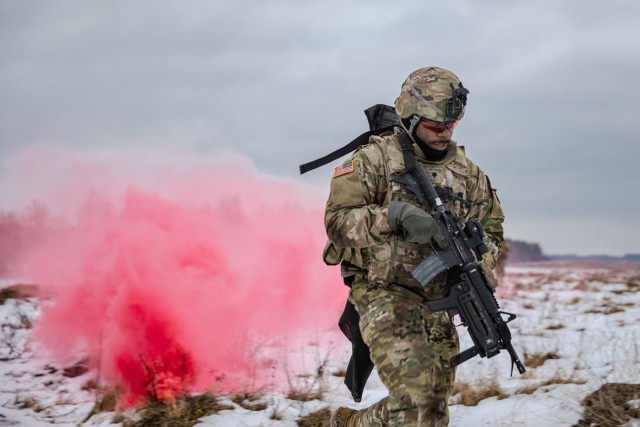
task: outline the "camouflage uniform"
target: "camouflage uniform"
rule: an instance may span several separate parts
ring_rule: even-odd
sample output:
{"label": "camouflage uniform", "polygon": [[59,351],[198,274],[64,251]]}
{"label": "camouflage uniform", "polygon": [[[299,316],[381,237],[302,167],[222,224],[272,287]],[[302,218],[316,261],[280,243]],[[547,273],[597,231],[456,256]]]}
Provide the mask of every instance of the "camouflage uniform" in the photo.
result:
{"label": "camouflage uniform", "polygon": [[[325,261],[330,264],[341,263],[343,276],[356,276],[348,297],[360,315],[360,327],[381,380],[389,391],[388,397],[360,412],[349,420],[349,426],[446,426],[448,421],[447,403],[455,376],[455,369],[449,366],[449,360],[459,352],[457,333],[447,313],[431,313],[423,302],[442,297],[446,280],[446,272],[435,278],[431,286],[423,288],[409,275],[413,268],[432,253],[432,247],[408,242],[402,237],[391,233],[387,218],[389,203],[394,200],[412,203],[428,211],[429,206],[421,206],[413,195],[390,179],[405,170],[404,160],[400,149],[398,136],[400,128],[395,133],[371,138],[369,143],[356,151],[351,158],[335,169],[325,213],[325,225],[329,239],[325,252]],[[451,141],[444,159],[438,162],[429,162],[414,143],[414,154],[417,162],[423,166],[435,187],[448,187],[457,195],[467,200],[469,205],[451,199],[444,204],[465,221],[477,217],[485,228],[490,252],[484,256],[485,270],[490,271],[495,265],[503,238],[502,222],[504,214],[487,176],[467,158],[462,147]]]}

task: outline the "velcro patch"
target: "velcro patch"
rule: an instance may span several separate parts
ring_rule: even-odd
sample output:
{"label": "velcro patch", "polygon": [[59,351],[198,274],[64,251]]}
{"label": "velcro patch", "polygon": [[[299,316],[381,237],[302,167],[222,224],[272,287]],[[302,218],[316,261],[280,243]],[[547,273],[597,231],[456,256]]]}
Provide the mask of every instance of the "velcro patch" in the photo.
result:
{"label": "velcro patch", "polygon": [[350,173],[354,171],[355,161],[353,160],[349,160],[334,169],[334,173],[333,176],[334,178],[343,175]]}

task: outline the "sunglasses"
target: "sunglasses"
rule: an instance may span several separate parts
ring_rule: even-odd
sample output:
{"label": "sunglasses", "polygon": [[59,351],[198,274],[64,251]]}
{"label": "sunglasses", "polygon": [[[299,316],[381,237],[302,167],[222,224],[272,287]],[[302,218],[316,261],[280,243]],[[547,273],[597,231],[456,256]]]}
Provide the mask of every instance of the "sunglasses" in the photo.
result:
{"label": "sunglasses", "polygon": [[458,123],[458,121],[445,123],[433,121],[428,119],[424,119],[420,121],[420,126],[436,133],[440,133],[446,130],[450,132],[450,134],[454,130]]}

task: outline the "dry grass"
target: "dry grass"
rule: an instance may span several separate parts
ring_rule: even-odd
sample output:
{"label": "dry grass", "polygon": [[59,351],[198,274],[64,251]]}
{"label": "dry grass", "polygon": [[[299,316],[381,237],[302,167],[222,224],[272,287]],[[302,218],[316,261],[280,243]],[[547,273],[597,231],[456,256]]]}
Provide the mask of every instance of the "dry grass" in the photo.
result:
{"label": "dry grass", "polygon": [[623,283],[626,285],[626,289],[615,290],[611,292],[618,295],[619,295],[627,293],[634,293],[640,291],[640,277],[633,277],[628,279]]}
{"label": "dry grass", "polygon": [[560,323],[558,324],[553,324],[546,327],[547,330],[557,330],[565,328],[565,325]]}
{"label": "dry grass", "polygon": [[580,280],[578,283],[571,287],[572,290],[579,291],[585,291],[592,290],[589,285],[587,281],[583,280]]}
{"label": "dry grass", "polygon": [[627,279],[625,283],[628,288],[631,289],[636,290],[640,290],[640,276],[634,276],[632,277]]}
{"label": "dry grass", "polygon": [[83,386],[83,389],[91,387],[97,391],[96,396],[96,400],[93,407],[82,422],[83,423],[87,421],[97,413],[114,411],[116,408],[118,400],[120,395],[120,391],[116,389],[103,390],[98,387],[97,383],[90,381]]}
{"label": "dry grass", "polygon": [[585,311],[585,313],[590,314],[599,314],[608,315],[625,311],[622,305],[616,305],[612,303],[608,303],[604,305],[603,304],[602,308],[595,308],[588,310]]}
{"label": "dry grass", "polygon": [[[113,417],[112,422],[119,423],[124,427],[190,427],[198,423],[200,418],[225,410],[231,410],[235,407],[218,402],[220,397],[210,393],[205,393],[197,395],[181,395],[173,403],[156,400],[150,400],[136,410],[136,419],[131,419],[119,412],[118,407],[118,401],[121,394],[119,390],[102,390],[94,406],[82,423],[86,422],[97,413],[118,411]],[[246,404],[240,405],[248,409],[246,403],[247,395],[243,395],[238,399]]]}
{"label": "dry grass", "polygon": [[529,395],[532,394],[539,389],[552,385],[573,384],[585,384],[586,382],[582,380],[577,380],[569,378],[565,378],[560,376],[555,376],[539,384],[531,385],[520,390],[515,394],[525,394]]}
{"label": "dry grass", "polygon": [[196,396],[186,395],[182,396],[173,403],[157,401],[152,401],[143,406],[138,412],[139,419],[134,421],[125,418],[120,414],[117,421],[121,422],[123,427],[191,427],[199,422],[200,418],[216,413],[223,410],[228,410],[235,409],[231,406],[220,403],[217,396],[208,393],[204,393]]}
{"label": "dry grass", "polygon": [[[219,402],[220,396],[210,393],[205,393],[197,396],[185,394],[178,397],[175,402],[164,402],[157,399],[151,399],[145,404],[137,409],[135,417],[131,418],[119,412],[114,415],[112,422],[119,423],[124,427],[190,427],[198,423],[200,418],[225,410],[232,410],[236,407]],[[323,399],[324,389],[323,377],[328,374],[325,368],[326,362],[322,362],[315,373],[307,375],[297,375],[302,383],[294,387],[291,380],[289,391],[286,396],[290,400],[304,402]],[[269,411],[271,405],[266,399],[265,392],[244,392],[225,396],[237,405],[249,411]],[[297,422],[297,426],[310,427],[329,427],[330,417],[330,409],[326,407],[300,418]],[[85,421],[100,411],[117,411],[118,392],[106,393],[102,392],[103,396],[97,400],[93,409]],[[274,420],[281,420],[282,418],[277,408],[271,407],[269,419]],[[100,387],[93,381],[85,384],[85,388],[90,389],[95,388],[100,396]]]}
{"label": "dry grass", "polygon": [[87,359],[82,359],[75,364],[71,366],[67,367],[63,369],[62,375],[69,378],[74,378],[82,375],[88,372],[90,370],[87,366]]}
{"label": "dry grass", "polygon": [[315,390],[309,389],[301,390],[293,389],[288,392],[287,397],[288,399],[298,401],[305,402],[315,400],[321,400],[323,396],[323,392],[320,390]]}
{"label": "dry grass", "polygon": [[254,393],[249,392],[245,393],[242,393],[232,396],[231,400],[238,405],[245,409],[252,411],[260,411],[265,410],[268,406],[268,404],[261,401],[264,397],[264,395],[260,393]]}
{"label": "dry grass", "polygon": [[492,397],[496,397],[499,399],[503,399],[508,397],[501,390],[497,382],[491,382],[493,383],[472,386],[472,385],[465,383],[455,383],[453,389],[450,401],[450,404],[461,404],[467,406],[475,406],[482,400]]}
{"label": "dry grass", "polygon": [[31,297],[35,295],[36,291],[35,285],[20,284],[16,284],[11,286],[0,289],[0,305],[3,305],[7,300],[12,299],[23,299]]}
{"label": "dry grass", "polygon": [[541,366],[548,360],[558,359],[560,358],[558,354],[554,352],[548,352],[543,354],[541,353],[537,353],[529,355],[530,354],[525,354],[524,361],[524,365],[529,368],[536,368]]}
{"label": "dry grass", "polygon": [[39,402],[34,398],[28,398],[23,400],[21,399],[16,399],[15,403],[18,408],[21,409],[32,409],[36,412],[39,412],[38,408],[42,407],[41,406]]}
{"label": "dry grass", "polygon": [[21,297],[21,295],[14,285],[6,288],[0,289],[0,305],[4,304],[8,299],[16,299],[20,297]]}
{"label": "dry grass", "polygon": [[346,375],[346,370],[344,369],[339,369],[339,370],[332,372],[331,375],[336,377],[340,377],[344,378]]}
{"label": "dry grass", "polygon": [[[135,416],[127,416],[120,411],[118,403],[120,395],[118,390],[106,390],[101,387],[97,378],[85,383],[82,388],[86,390],[94,390],[96,394],[96,401],[93,408],[83,422],[87,421],[96,414],[102,412],[116,412],[111,422],[120,424],[124,427],[190,427],[198,423],[200,418],[225,410],[232,410],[237,407],[219,402],[221,396],[210,392],[198,395],[183,394],[177,397],[175,402],[160,401],[152,396],[147,396],[148,400],[145,404],[135,409]],[[329,374],[326,369],[326,360],[321,362],[316,371],[310,374],[298,375],[296,383],[289,377],[289,390],[286,396],[289,400],[301,402],[305,402],[322,399],[325,391],[324,377]],[[270,411],[269,420],[281,420],[282,417],[277,408],[267,399],[264,391],[248,391],[224,396],[236,405],[246,410],[253,411]],[[316,426],[329,426],[330,412],[329,408],[324,408],[299,419],[298,425],[311,427]],[[65,369],[66,376],[83,375],[86,361],[82,361],[77,364]]]}
{"label": "dry grass", "polygon": [[640,418],[640,408],[629,403],[630,401],[640,399],[640,384],[606,383],[601,388],[590,394],[582,401],[584,412],[582,417],[574,427],[588,427],[592,426],[605,427],[613,427],[625,425],[631,420]]}
{"label": "dry grass", "polygon": [[317,367],[313,373],[296,375],[295,378],[289,375],[287,377],[289,388],[287,395],[287,399],[303,402],[322,399],[326,390],[325,377],[327,374],[327,366],[329,359],[328,353],[323,357],[319,354],[316,355],[317,361]]}
{"label": "dry grass", "polygon": [[301,418],[297,422],[297,427],[330,427],[330,420],[331,412],[329,408],[323,408],[319,410]]}

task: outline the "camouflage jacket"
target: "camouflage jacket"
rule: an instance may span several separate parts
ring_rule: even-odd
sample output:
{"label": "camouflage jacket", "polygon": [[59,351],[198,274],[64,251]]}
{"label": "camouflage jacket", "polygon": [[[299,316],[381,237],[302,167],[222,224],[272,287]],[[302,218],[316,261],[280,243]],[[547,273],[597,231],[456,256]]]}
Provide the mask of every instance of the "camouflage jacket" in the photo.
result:
{"label": "camouflage jacket", "polygon": [[[366,274],[370,282],[379,284],[398,283],[411,286],[419,286],[409,273],[413,268],[433,252],[431,245],[419,245],[405,241],[402,236],[391,234],[387,218],[388,206],[391,200],[405,201],[420,206],[415,196],[396,183],[391,182],[392,178],[405,170],[404,160],[400,148],[398,135],[401,130],[397,129],[395,133],[384,136],[371,136],[369,143],[356,150],[351,158],[335,169],[325,212],[325,226],[329,240],[324,253],[324,259],[327,264],[342,264],[342,275]],[[503,240],[503,227],[504,213],[488,178],[479,167],[466,157],[463,147],[458,147],[453,140],[447,149],[447,156],[440,162],[428,161],[420,149],[414,143],[414,154],[417,162],[421,164],[435,187],[450,188],[454,194],[468,201],[468,205],[456,200],[444,201],[447,206],[465,222],[472,218],[478,218],[484,227],[490,252],[483,258],[489,270],[493,268],[500,253],[500,246]],[[437,278],[433,280],[442,283],[447,276]],[[429,206],[421,206],[425,211],[430,211]]]}

